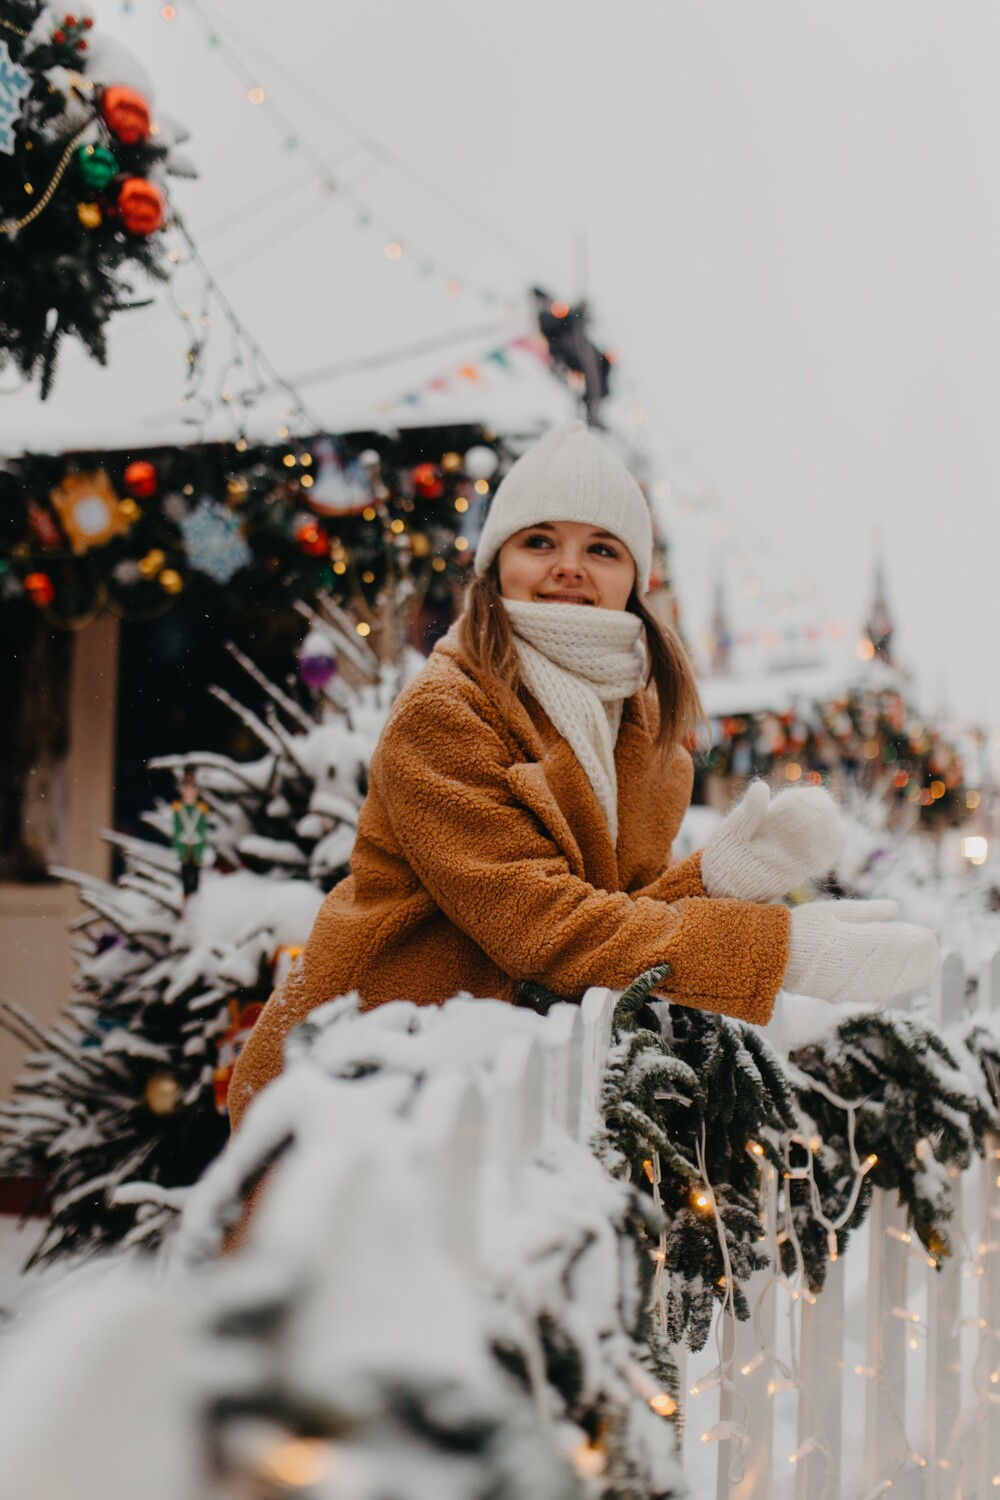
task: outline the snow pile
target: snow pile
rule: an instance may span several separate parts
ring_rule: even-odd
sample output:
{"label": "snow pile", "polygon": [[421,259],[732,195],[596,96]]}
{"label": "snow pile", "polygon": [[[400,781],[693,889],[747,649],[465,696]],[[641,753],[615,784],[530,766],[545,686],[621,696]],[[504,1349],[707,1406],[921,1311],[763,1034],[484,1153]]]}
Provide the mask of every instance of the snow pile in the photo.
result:
{"label": "snow pile", "polygon": [[[64,1500],[89,1500],[97,1473],[103,1500],[274,1497],[306,1483],[320,1496],[520,1500],[575,1500],[608,1493],[666,1497],[683,1493],[671,1424],[656,1412],[670,1406],[635,1340],[640,1281],[633,1243],[624,1231],[632,1189],[608,1176],[585,1139],[596,1120],[597,1061],[578,1009],[543,1017],[496,1002],[459,998],[438,1009],[398,1002],[361,1016],[353,999],[331,1002],[298,1030],[288,1070],[253,1104],[237,1137],[195,1190],[159,1276],[122,1261],[100,1278],[87,1276],[0,1344],[0,1435],[7,1500],[52,1493]],[[218,1258],[222,1235],[238,1215],[247,1185],[266,1176],[238,1254]],[[122,1442],[122,1410],[128,1413],[129,1442]]]}

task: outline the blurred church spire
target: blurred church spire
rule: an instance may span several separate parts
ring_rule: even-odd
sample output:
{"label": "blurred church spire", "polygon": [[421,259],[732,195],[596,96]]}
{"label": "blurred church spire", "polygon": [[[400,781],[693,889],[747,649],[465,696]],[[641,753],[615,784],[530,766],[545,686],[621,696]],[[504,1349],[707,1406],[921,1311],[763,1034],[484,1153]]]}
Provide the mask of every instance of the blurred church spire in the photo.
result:
{"label": "blurred church spire", "polygon": [[727,616],[723,573],[720,567],[715,583],[713,612],[711,624],[712,645],[711,650],[711,669],[713,674],[720,675],[729,673],[732,642],[732,634]]}
{"label": "blurred church spire", "polygon": [[886,595],[884,552],[880,530],[876,537],[876,548],[873,597],[865,634],[871,646],[871,655],[888,663],[892,663],[891,643],[895,625],[890,613]]}

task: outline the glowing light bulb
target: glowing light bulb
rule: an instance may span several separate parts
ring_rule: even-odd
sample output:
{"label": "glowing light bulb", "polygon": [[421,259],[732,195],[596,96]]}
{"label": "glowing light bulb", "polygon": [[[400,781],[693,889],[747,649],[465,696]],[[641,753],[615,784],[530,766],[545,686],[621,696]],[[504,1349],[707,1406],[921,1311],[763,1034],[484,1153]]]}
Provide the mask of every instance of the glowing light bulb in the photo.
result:
{"label": "glowing light bulb", "polygon": [[334,1455],[332,1445],[321,1440],[300,1438],[287,1441],[276,1446],[269,1452],[262,1465],[263,1472],[266,1477],[282,1485],[297,1488],[305,1488],[315,1486],[326,1477],[332,1466]]}
{"label": "glowing light bulb", "polygon": [[400,260],[404,249],[399,241],[388,241],[384,248],[384,252],[386,259],[393,261]]}
{"label": "glowing light bulb", "polygon": [[254,86],[249,89],[248,94],[248,99],[251,104],[256,106],[262,104],[266,97],[264,89],[259,86]]}
{"label": "glowing light bulb", "polygon": [[356,631],[359,636],[366,637],[371,634],[371,627],[366,621],[361,621],[356,624]]}

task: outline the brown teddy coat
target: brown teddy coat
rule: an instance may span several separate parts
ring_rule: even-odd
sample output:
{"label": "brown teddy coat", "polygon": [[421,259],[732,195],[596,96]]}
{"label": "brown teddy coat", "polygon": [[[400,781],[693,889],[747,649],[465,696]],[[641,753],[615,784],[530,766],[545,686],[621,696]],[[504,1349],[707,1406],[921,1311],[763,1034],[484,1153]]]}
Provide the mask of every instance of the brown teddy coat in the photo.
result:
{"label": "brown teddy coat", "polygon": [[663,992],[673,1001],[763,1024],[769,1019],[788,959],[789,912],[783,906],[708,899],[701,881],[699,853],[671,866],[669,853],[690,798],[693,774],[690,756],[680,748],[665,766],[655,750],[656,697],[642,690],[625,702],[616,751],[619,832],[616,849],[592,787],[572,752],[532,697],[502,708],[495,688],[450,638],[439,643],[421,672],[396,701],[372,761],[369,793],[360,817],[350,875],[328,893],[299,962],[268,1002],[237,1063],[228,1100],[234,1127],[251,1097],[281,1070],[285,1036],[311,1009],[332,997],[357,989],[365,1009],[399,997],[434,1004],[462,991],[514,1001],[519,981],[530,980],[571,999],[592,985],[623,988],[639,973],[666,960],[671,968]]}

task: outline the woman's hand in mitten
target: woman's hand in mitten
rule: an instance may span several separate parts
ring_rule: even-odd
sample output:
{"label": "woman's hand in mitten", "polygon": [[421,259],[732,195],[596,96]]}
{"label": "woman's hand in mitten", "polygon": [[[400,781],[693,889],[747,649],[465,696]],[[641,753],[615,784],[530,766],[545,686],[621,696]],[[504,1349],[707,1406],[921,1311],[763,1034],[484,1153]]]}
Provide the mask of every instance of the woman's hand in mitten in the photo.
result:
{"label": "woman's hand in mitten", "polygon": [[853,1001],[881,1004],[927,985],[934,978],[941,958],[937,941],[928,929],[893,920],[899,912],[896,902],[883,900],[846,900],[805,904],[791,910],[790,955],[782,986],[789,990],[831,1002]]}
{"label": "woman's hand in mitten", "polygon": [[844,835],[840,814],[831,795],[820,788],[785,789],[772,800],[767,784],[759,781],[752,784],[739,804],[726,816],[705,845],[701,861],[702,882],[709,896],[760,902],[775,900],[811,877],[828,871],[843,845]]}

